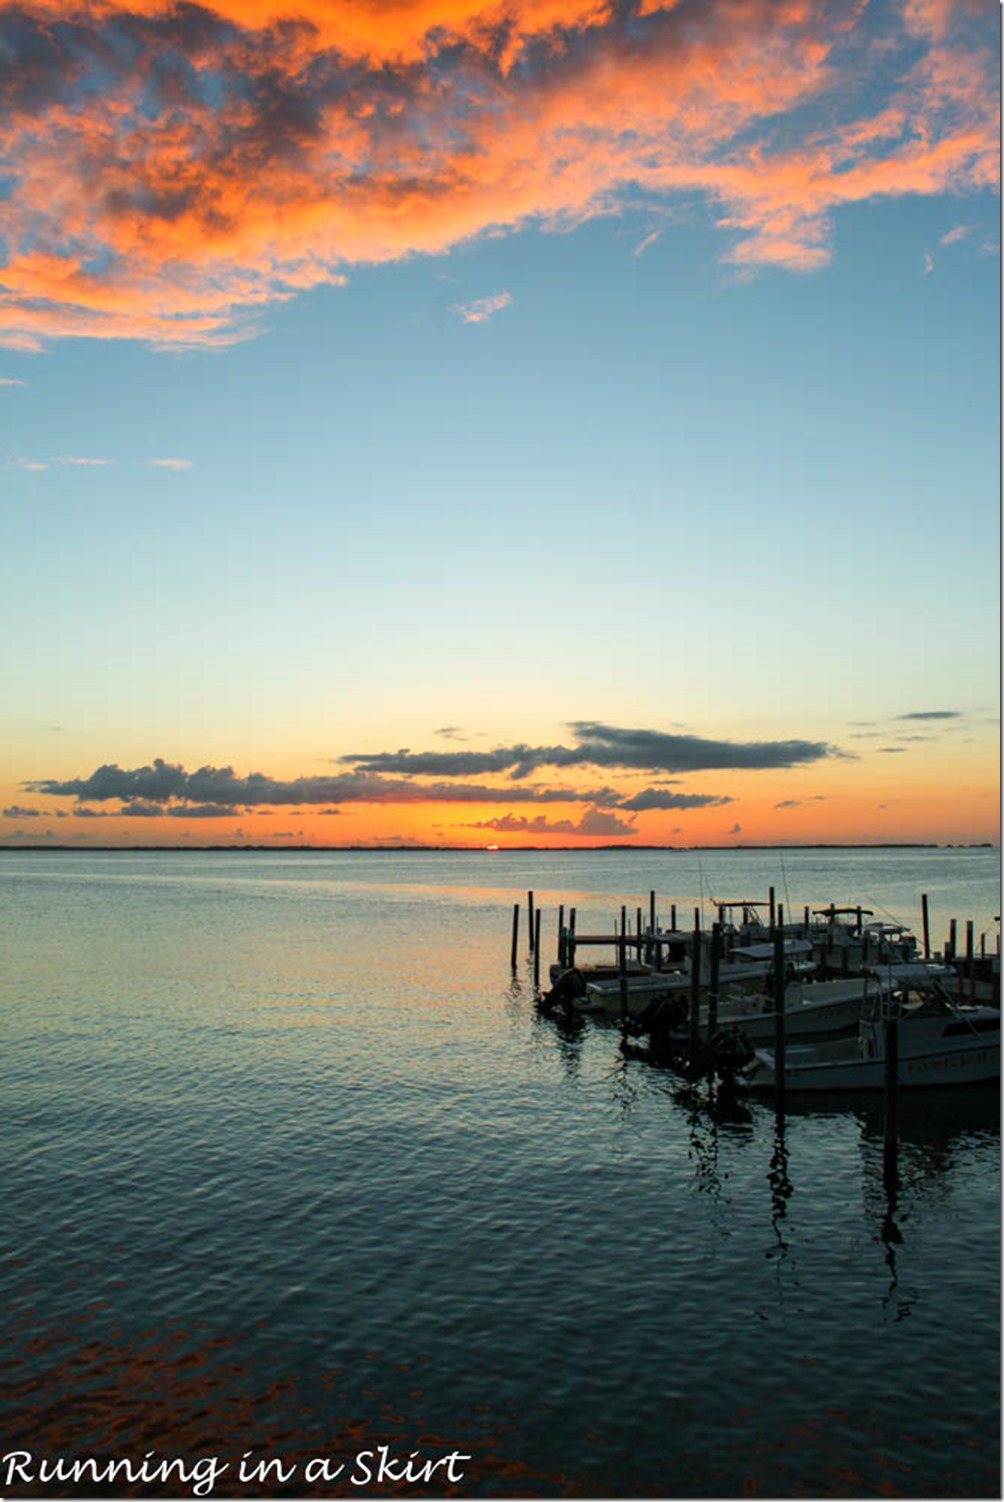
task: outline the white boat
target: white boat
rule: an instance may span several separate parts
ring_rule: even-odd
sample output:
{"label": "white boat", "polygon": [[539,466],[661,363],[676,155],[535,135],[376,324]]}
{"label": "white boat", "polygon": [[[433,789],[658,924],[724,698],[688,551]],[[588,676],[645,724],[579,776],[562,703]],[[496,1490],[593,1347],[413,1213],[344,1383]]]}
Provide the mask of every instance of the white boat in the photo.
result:
{"label": "white boat", "polygon": [[[637,1017],[656,997],[667,996],[689,997],[693,988],[692,969],[688,959],[675,969],[647,969],[628,973],[623,986],[616,967],[599,977],[583,971],[584,990],[571,1001],[576,1010],[620,1016],[622,1009],[622,993],[626,990],[628,1014]],[[721,959],[718,969],[718,988],[721,1007],[737,1002],[747,1013],[755,1009],[755,1004],[742,1001],[748,995],[762,997],[773,970],[773,944],[765,944],[735,950],[729,960]],[[809,945],[799,939],[786,939],[784,946],[786,976],[792,982],[811,968]],[[699,987],[704,1005],[710,977],[710,959],[702,954]]]}
{"label": "white boat", "polygon": [[[785,990],[785,1036],[794,1040],[817,1040],[823,1037],[850,1033],[856,1028],[867,1008],[875,1003],[881,988],[889,989],[888,982],[869,976],[853,976],[827,980],[789,983]],[[754,1044],[773,1042],[776,1025],[776,1010],[770,995],[733,998],[718,1006],[718,1026],[739,1027]],[[702,1025],[707,1021],[707,1007],[701,1013]]]}
{"label": "white boat", "polygon": [[[907,1088],[989,1083],[1000,1080],[1000,1011],[991,1007],[956,1004],[938,984],[928,979],[921,992],[898,993],[896,1001],[898,1085]],[[846,1038],[785,1046],[785,1092],[830,1092],[883,1089],[885,1084],[885,1020],[882,1006],[873,1006],[860,1022],[856,1034]],[[735,1086],[749,1091],[773,1091],[775,1087],[774,1051],[756,1047],[753,1059],[735,1075]]]}

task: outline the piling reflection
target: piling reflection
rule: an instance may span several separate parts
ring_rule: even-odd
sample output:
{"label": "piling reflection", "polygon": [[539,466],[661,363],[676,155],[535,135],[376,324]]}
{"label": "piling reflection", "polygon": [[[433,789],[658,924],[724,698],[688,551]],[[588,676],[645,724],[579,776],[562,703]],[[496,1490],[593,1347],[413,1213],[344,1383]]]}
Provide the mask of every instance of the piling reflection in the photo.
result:
{"label": "piling reflection", "polygon": [[787,1254],[789,1244],[784,1235],[784,1224],[787,1214],[788,1201],[793,1193],[793,1187],[789,1175],[789,1161],[785,1133],[785,1122],[783,1114],[779,1112],[775,1117],[773,1148],[768,1174],[772,1210],[771,1222],[777,1242],[778,1251],[783,1256]]}

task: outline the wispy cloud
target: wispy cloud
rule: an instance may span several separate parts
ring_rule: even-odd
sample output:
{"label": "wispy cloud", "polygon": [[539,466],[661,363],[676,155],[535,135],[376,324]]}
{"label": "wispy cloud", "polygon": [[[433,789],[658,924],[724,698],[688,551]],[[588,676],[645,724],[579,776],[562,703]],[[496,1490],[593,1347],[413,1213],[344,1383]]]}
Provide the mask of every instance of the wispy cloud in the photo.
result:
{"label": "wispy cloud", "polygon": [[967,224],[962,224],[953,228],[940,238],[939,243],[944,246],[948,246],[960,241],[969,235],[972,231],[974,226]]}
{"label": "wispy cloud", "polygon": [[78,456],[57,456],[42,460],[25,458],[18,458],[13,461],[18,467],[30,471],[39,472],[47,470],[53,467],[106,467],[114,464],[116,460],[100,457]]}
{"label": "wispy cloud", "polygon": [[163,458],[153,458],[147,461],[148,465],[152,467],[164,468],[170,470],[186,470],[192,468],[192,461],[185,458],[165,457]]}
{"label": "wispy cloud", "polygon": [[663,231],[657,230],[649,234],[635,246],[633,254],[638,258],[654,243],[661,237]]}
{"label": "wispy cloud", "polygon": [[485,322],[496,313],[511,304],[513,300],[511,294],[507,291],[464,303],[452,304],[450,310],[460,315],[464,322],[471,323]]}
{"label": "wispy cloud", "polygon": [[6,387],[25,388],[30,384],[26,381],[18,378],[0,377],[0,387]]}
{"label": "wispy cloud", "polygon": [[684,200],[705,202],[721,236],[721,260],[745,273],[770,265],[806,272],[828,264],[841,207],[903,196],[983,191],[998,183],[997,7],[897,0],[878,8],[850,0],[729,0],[620,6],[598,0],[437,0],[391,5],[384,0],[207,0],[196,6],[161,0],[22,0],[0,8],[4,68],[5,258],[0,344],[29,351],[56,337],[136,338],[160,347],[224,346],[254,333],[261,310],[311,287],[343,281],[348,268],[430,253],[532,224],[555,231],[618,211],[642,193],[662,210]]}

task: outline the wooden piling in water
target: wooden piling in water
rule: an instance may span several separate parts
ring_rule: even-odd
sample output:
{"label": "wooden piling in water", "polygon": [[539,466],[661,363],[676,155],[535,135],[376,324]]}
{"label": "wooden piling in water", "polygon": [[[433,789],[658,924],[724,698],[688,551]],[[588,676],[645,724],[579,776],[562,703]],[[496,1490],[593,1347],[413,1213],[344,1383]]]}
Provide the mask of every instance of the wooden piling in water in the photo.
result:
{"label": "wooden piling in water", "polygon": [[778,1112],[783,1112],[785,1101],[786,1040],[785,1035],[785,964],[782,907],[779,911],[778,921],[774,929],[773,980],[775,1019],[774,1037],[775,1105]]}
{"label": "wooden piling in water", "polygon": [[709,1038],[713,1036],[717,1028],[719,973],[720,969],[721,934],[722,924],[717,921],[712,923],[711,939],[708,1008],[708,1025],[707,1030]]}
{"label": "wooden piling in water", "polygon": [[519,903],[514,904],[512,922],[511,955],[511,968],[514,973],[517,969],[517,955],[519,923]]}
{"label": "wooden piling in water", "polygon": [[576,928],[576,910],[574,907],[570,909],[568,930],[566,938],[566,967],[573,970],[575,966],[575,956],[576,942],[575,938]]}
{"label": "wooden piling in water", "polygon": [[921,896],[923,951],[925,961],[930,959],[930,931],[928,901],[928,895],[924,892]]}
{"label": "wooden piling in water", "polygon": [[539,906],[535,912],[534,925],[533,960],[533,980],[535,989],[539,990],[540,978],[540,940],[541,912]]}
{"label": "wooden piling in water", "polygon": [[976,984],[974,945],[974,924],[972,920],[967,920],[966,927],[966,954],[967,976],[969,984],[969,997],[971,1001],[975,1000]]}
{"label": "wooden piling in water", "polygon": [[618,947],[619,982],[621,1025],[623,1030],[625,1026],[628,1014],[627,954],[626,937],[622,934]]}
{"label": "wooden piling in water", "polygon": [[946,947],[945,960],[951,962],[955,961],[957,950],[957,919],[951,918],[949,928],[949,938]]}
{"label": "wooden piling in water", "polygon": [[692,1059],[696,1054],[700,1040],[699,1017],[701,947],[700,909],[694,908],[694,927],[692,941],[692,960],[689,1013],[689,1024],[690,1054]]}
{"label": "wooden piling in water", "polygon": [[558,918],[557,962],[560,968],[565,968],[565,943],[564,920],[564,904],[559,905]]}
{"label": "wooden piling in water", "polygon": [[535,928],[534,915],[534,895],[531,890],[528,894],[528,943],[532,954],[534,943],[534,932]]}

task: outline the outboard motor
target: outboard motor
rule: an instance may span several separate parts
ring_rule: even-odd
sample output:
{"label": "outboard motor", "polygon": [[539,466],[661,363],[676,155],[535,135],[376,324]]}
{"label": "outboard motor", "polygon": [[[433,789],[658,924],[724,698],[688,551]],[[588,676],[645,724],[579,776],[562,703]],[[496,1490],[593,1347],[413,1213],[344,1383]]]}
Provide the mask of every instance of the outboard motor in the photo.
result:
{"label": "outboard motor", "polygon": [[586,995],[586,983],[580,971],[574,968],[562,972],[551,989],[540,997],[540,1005],[544,1010],[551,1011],[560,1008],[566,1011],[572,1010],[574,1002]]}
{"label": "outboard motor", "polygon": [[626,1023],[626,1031],[636,1036],[648,1036],[651,1057],[657,1061],[670,1061],[678,1051],[677,1036],[686,1023],[689,1012],[688,1000],[684,996],[664,993],[652,998],[640,1014]]}

